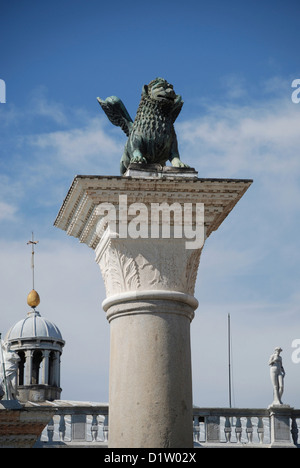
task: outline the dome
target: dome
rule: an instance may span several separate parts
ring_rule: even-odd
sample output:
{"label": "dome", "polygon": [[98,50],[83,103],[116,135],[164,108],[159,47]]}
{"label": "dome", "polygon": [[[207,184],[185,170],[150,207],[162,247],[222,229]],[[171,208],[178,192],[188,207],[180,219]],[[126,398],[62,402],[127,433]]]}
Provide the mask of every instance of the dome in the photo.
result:
{"label": "dome", "polygon": [[48,338],[54,341],[56,340],[63,341],[60,331],[56,325],[51,322],[40,315],[38,311],[33,310],[28,313],[26,318],[16,323],[8,332],[5,339],[10,341],[18,339],[45,338],[44,339]]}

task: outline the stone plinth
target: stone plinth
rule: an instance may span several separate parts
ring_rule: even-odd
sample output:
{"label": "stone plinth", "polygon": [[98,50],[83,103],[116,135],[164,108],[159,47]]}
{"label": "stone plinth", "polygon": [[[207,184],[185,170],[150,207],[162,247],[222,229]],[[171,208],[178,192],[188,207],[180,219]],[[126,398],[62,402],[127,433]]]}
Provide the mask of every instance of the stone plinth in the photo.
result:
{"label": "stone plinth", "polygon": [[[194,170],[181,171],[169,169],[140,171],[135,167],[129,169],[125,177],[79,176],[75,178],[54,224],[95,250],[96,260],[100,267],[106,288],[107,296],[103,304],[111,328],[109,412],[109,447],[192,447],[192,388],[190,338],[190,325],[198,304],[193,294],[201,252],[205,240],[223,221],[251,184],[251,180],[207,179],[198,179]],[[157,217],[157,207],[162,208],[162,213]]]}
{"label": "stone plinth", "polygon": [[293,444],[291,434],[291,426],[290,422],[292,409],[289,405],[282,404],[278,405],[272,405],[268,407],[270,415],[271,435],[271,443],[270,447],[275,448],[296,448],[296,445]]}

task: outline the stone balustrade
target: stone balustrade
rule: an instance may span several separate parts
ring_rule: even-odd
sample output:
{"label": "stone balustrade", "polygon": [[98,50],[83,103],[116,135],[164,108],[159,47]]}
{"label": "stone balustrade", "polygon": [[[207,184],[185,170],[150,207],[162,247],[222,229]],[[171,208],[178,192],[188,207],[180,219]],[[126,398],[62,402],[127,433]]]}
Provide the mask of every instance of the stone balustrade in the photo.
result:
{"label": "stone balustrade", "polygon": [[48,425],[44,430],[38,442],[36,443],[35,448],[50,447],[56,448],[61,447],[68,447],[72,448],[77,447],[107,447],[108,437],[108,404],[104,404],[85,402],[80,402],[57,400],[52,402],[44,402],[41,404],[55,407],[56,413],[50,421]]}
{"label": "stone balustrade", "polygon": [[[300,423],[300,410],[285,406],[268,409],[230,408],[193,408],[193,422],[194,448],[201,447],[211,448],[220,447],[224,448],[253,447],[265,448],[274,447],[285,447],[296,448],[298,443],[298,427]],[[56,408],[56,414],[43,432],[36,447],[93,447],[107,447],[109,434],[108,419],[108,404],[91,403],[58,400],[42,404]]]}
{"label": "stone balustrade", "polygon": [[269,445],[271,441],[270,432],[269,410],[261,409],[200,408],[201,409],[194,408],[194,440],[195,446],[210,445],[214,445],[233,446],[237,444],[250,444]]}
{"label": "stone balustrade", "polygon": [[262,448],[277,447],[285,447],[296,448],[298,445],[298,429],[300,422],[300,410],[295,410],[288,406],[284,405],[281,407],[272,407],[267,409],[231,408],[194,408],[194,447],[221,447],[225,448],[246,447],[258,447]]}

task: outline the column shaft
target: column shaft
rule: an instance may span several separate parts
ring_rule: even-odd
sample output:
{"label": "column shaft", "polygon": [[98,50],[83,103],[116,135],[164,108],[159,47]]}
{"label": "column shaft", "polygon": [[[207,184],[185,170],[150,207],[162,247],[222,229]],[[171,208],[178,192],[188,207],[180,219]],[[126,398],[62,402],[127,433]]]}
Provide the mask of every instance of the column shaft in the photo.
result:
{"label": "column shaft", "polygon": [[149,295],[153,299],[123,302],[109,308],[107,312],[111,328],[110,369],[110,386],[109,403],[110,407],[109,438],[109,447],[168,447],[187,448],[193,446],[192,433],[192,386],[190,340],[190,322],[193,315],[193,308],[188,304],[174,300],[157,298],[158,294],[152,291]]}

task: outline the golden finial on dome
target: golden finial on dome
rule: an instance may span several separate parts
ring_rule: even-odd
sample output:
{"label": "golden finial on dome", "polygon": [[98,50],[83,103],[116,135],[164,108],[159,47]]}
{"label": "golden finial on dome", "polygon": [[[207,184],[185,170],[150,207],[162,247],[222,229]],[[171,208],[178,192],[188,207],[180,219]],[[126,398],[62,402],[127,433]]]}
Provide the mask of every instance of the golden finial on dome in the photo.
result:
{"label": "golden finial on dome", "polygon": [[38,242],[39,241],[34,241],[34,235],[32,231],[32,240],[28,241],[27,244],[28,245],[30,244],[32,247],[31,263],[32,273],[32,286],[33,288],[27,297],[27,303],[30,307],[34,308],[38,306],[40,302],[40,298],[38,293],[35,291],[34,286],[34,247]]}
{"label": "golden finial on dome", "polygon": [[27,298],[27,303],[30,307],[34,308],[38,306],[40,302],[40,298],[38,293],[33,289],[28,295]]}

